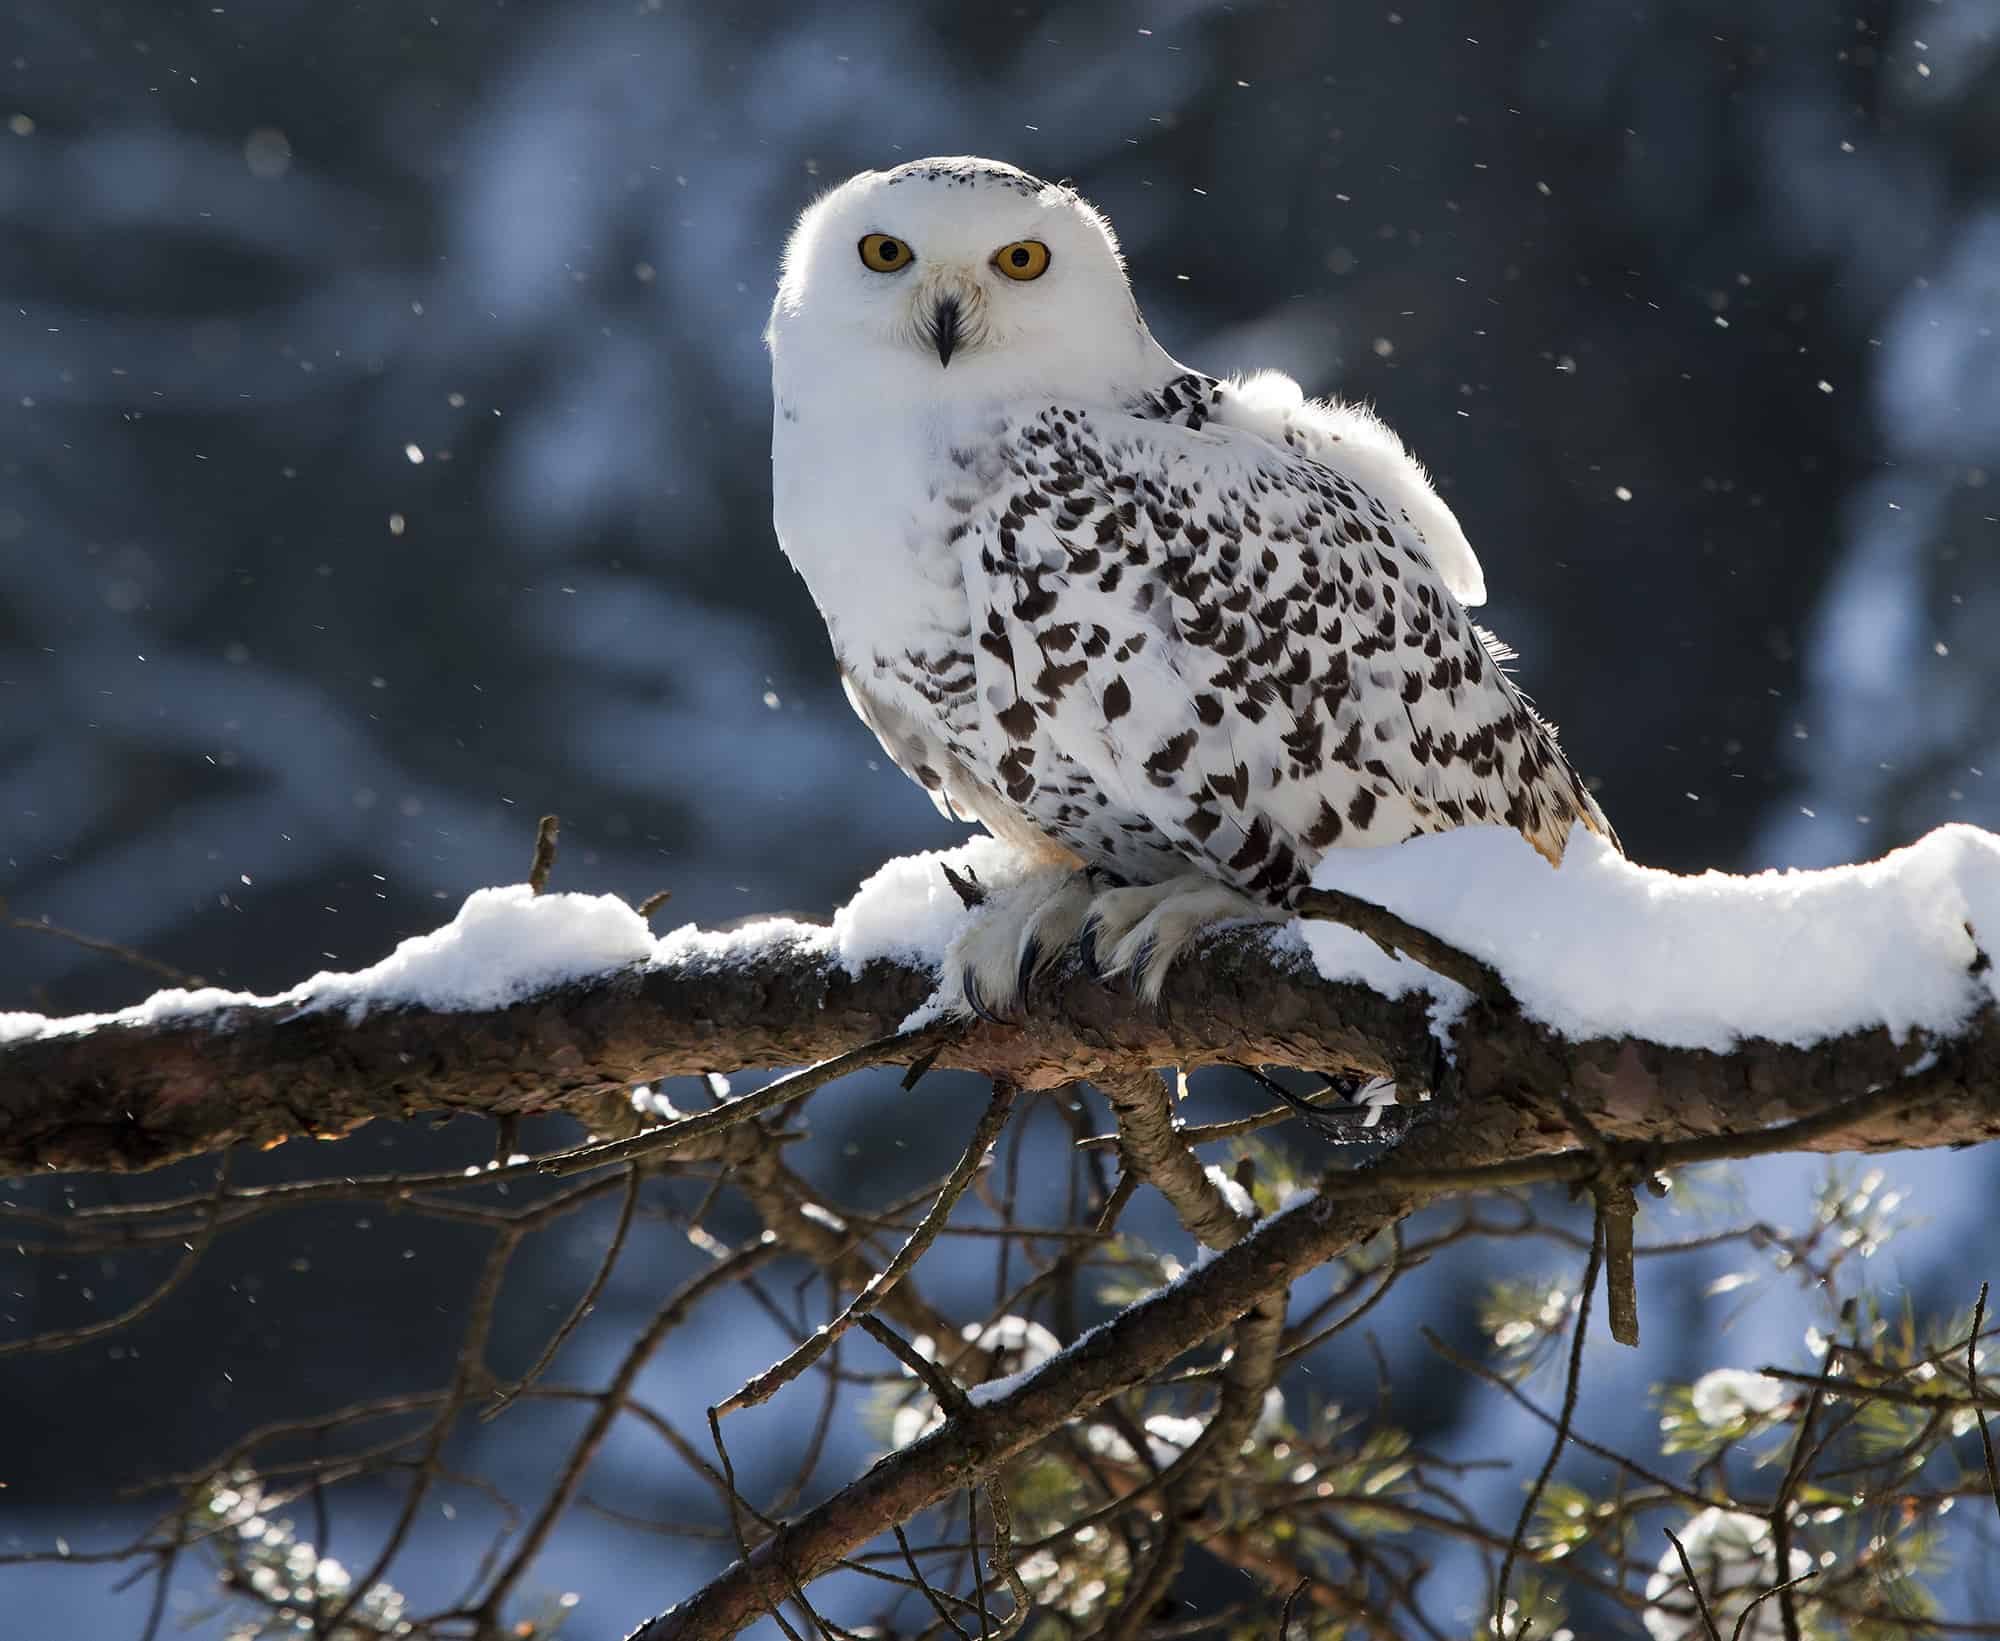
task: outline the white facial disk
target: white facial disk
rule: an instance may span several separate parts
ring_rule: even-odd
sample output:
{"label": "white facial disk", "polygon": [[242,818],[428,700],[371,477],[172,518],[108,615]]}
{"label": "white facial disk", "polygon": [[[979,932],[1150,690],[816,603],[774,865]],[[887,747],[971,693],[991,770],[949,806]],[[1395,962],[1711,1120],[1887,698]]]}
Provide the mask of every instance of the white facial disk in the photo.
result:
{"label": "white facial disk", "polygon": [[995,161],[940,157],[855,176],[809,206],[790,238],[767,336],[781,388],[835,389],[841,369],[854,373],[847,386],[859,396],[901,389],[932,398],[973,399],[1054,393],[1071,388],[1150,384],[1170,362],[1152,340],[1134,302],[1112,230],[1103,216],[1077,194]]}

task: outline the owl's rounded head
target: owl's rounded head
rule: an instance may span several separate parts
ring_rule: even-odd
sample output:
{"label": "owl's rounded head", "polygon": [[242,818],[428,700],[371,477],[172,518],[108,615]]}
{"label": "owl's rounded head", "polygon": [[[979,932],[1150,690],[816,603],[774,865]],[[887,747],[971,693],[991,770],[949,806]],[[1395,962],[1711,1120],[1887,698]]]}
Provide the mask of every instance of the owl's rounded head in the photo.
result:
{"label": "owl's rounded head", "polygon": [[854,176],[808,206],[790,236],[767,336],[779,372],[820,367],[864,370],[878,390],[885,377],[933,395],[979,396],[1043,392],[1078,383],[1135,383],[1158,376],[1161,359],[1134,301],[1113,231],[1103,215],[1066,185],[1047,183],[1003,162],[973,157],[930,158]]}

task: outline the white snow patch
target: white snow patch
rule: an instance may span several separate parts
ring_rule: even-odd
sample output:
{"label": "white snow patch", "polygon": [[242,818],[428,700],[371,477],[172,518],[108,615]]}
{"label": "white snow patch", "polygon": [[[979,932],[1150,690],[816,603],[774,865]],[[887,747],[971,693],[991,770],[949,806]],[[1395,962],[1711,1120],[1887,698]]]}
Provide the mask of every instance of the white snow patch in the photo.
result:
{"label": "white snow patch", "polygon": [[410,1006],[441,1011],[498,1009],[568,982],[653,956],[656,942],[633,908],[615,897],[555,893],[536,896],[527,884],[474,891],[448,925],[402,942],[389,957],[365,970],[321,973],[272,997],[214,988],[165,990],[130,1008],[112,1013],[55,1018],[19,1013],[0,1015],[0,1041],[84,1033],[104,1027],[154,1027],[199,1014],[221,1018],[236,1007],[291,1005],[303,1014],[337,1007],[356,1020],[371,1009]]}
{"label": "white snow patch", "polygon": [[832,926],[832,947],[850,975],[857,976],[869,960],[888,959],[938,967],[949,945],[971,917],[943,872],[947,864],[962,877],[970,875],[995,899],[1023,880],[1033,863],[1030,858],[989,836],[981,835],[952,850],[928,852],[888,861],[861,884],[853,898],[835,914]]}
{"label": "white snow patch", "polygon": [[987,1405],[1010,1395],[1031,1377],[1034,1368],[1025,1368],[1011,1374],[968,1387],[965,1392],[968,1402],[975,1407]]}
{"label": "white snow patch", "polygon": [[[1872,1027],[1948,1034],[2000,993],[2000,964],[1971,974],[1977,949],[2000,954],[2000,836],[1954,824],[1876,862],[1822,870],[1683,877],[1633,864],[1579,828],[1558,871],[1506,827],[1469,827],[1380,849],[1336,849],[1322,860],[1314,881],[1376,902],[1497,968],[1530,1015],[1569,1037],[1636,1036],[1666,1045],[1727,1051],[1740,1037],[1802,1044]],[[0,1044],[118,1026],[147,1027],[254,1006],[346,1010],[353,1019],[375,1007],[492,1010],[626,963],[693,970],[752,961],[778,948],[832,955],[853,975],[877,958],[936,968],[971,918],[941,868],[977,875],[992,909],[1029,888],[1036,861],[987,836],[955,849],[892,860],[865,881],[828,927],[775,918],[722,932],[686,926],[655,940],[641,917],[616,896],[542,894],[519,885],[475,891],[448,925],[404,942],[384,961],[354,973],[325,972],[273,997],[219,989],[167,990],[119,1013],[65,1017],[0,1012]],[[1440,1031],[1471,1002],[1465,990],[1336,923],[1305,920],[1273,933],[1274,950],[1303,950],[1326,979],[1359,982],[1391,997],[1424,991]]]}
{"label": "white snow patch", "polygon": [[[1053,1333],[1040,1323],[1014,1315],[1004,1315],[982,1329],[977,1323],[963,1325],[960,1338],[998,1360],[1015,1357],[1021,1365],[1015,1371],[968,1388],[965,1393],[973,1406],[982,1406],[1010,1394],[1063,1349]],[[892,1418],[891,1444],[898,1449],[943,1424],[945,1414],[927,1390],[921,1391],[896,1411]],[[937,1360],[935,1342],[921,1334],[915,1341],[916,1350],[929,1361]]]}
{"label": "white snow patch", "polygon": [[208,987],[197,989],[174,988],[155,993],[142,1002],[115,1013],[52,1017],[32,1012],[0,1012],[0,1043],[12,1043],[40,1037],[79,1034],[107,1025],[129,1025],[137,1027],[169,1025],[182,1018],[279,1000],[221,988]]}
{"label": "white snow patch", "polygon": [[650,950],[651,967],[707,970],[753,961],[770,949],[793,945],[808,950],[825,950],[830,942],[829,932],[825,927],[776,916],[725,930],[704,929],[691,923],[679,927],[662,936]]}
{"label": "white snow patch", "polygon": [[475,1011],[501,1008],[564,983],[650,957],[656,944],[646,924],[628,904],[617,897],[559,893],[536,894],[524,884],[474,891],[450,924],[402,942],[388,958],[368,969],[349,974],[321,973],[298,988],[308,1009],[344,1007],[355,1016],[373,1007],[410,1005],[438,1011]]}
{"label": "white snow patch", "polygon": [[1254,1221],[1258,1216],[1251,1194],[1228,1172],[1218,1165],[1209,1165],[1204,1171],[1207,1178],[1223,1198],[1230,1211],[1239,1218]]}
{"label": "white snow patch", "polygon": [[[1570,1038],[1635,1036],[1665,1045],[1727,1051],[1738,1038],[1762,1038],[1801,1045],[1860,1030],[1952,1032],[1980,1006],[2000,997],[2000,966],[1973,977],[1976,949],[2000,953],[2000,835],[1951,824],[1875,862],[1822,870],[1681,876],[1636,865],[1579,826],[1560,869],[1552,870],[1511,828],[1468,827],[1379,849],[1334,849],[1320,863],[1314,882],[1374,901],[1496,968],[1530,1015]],[[1410,961],[1391,959],[1364,937],[1336,924],[1309,920],[1296,925],[1324,978],[1359,981],[1392,997],[1417,989],[1464,998],[1462,992]]]}
{"label": "white snow patch", "polygon": [[1021,883],[1034,862],[984,835],[952,850],[891,860],[865,881],[829,928],[778,917],[724,931],[685,925],[655,940],[643,919],[615,895],[536,894],[525,884],[473,892],[450,924],[403,942],[384,961],[357,972],[322,972],[287,991],[267,996],[215,988],[166,990],[119,1012],[54,1018],[32,1013],[0,1013],[0,1043],[120,1026],[145,1027],[247,1007],[343,1008],[356,1020],[370,1008],[412,1006],[441,1011],[494,1009],[626,963],[699,971],[755,961],[781,948],[834,953],[853,975],[872,959],[887,958],[935,968],[970,915],[943,875],[942,864],[974,874],[996,902]]}

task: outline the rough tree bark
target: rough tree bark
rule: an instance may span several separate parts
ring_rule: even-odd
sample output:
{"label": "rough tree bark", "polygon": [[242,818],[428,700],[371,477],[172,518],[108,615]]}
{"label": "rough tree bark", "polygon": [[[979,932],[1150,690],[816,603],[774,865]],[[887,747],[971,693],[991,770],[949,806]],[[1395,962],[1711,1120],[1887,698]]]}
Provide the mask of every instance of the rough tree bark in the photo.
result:
{"label": "rough tree bark", "polygon": [[[1443,1056],[1420,991],[1397,999],[1320,978],[1297,950],[1253,929],[1218,936],[1175,972],[1158,1010],[1067,967],[1035,996],[1021,1026],[982,1025],[868,1053],[871,1061],[924,1058],[1031,1089],[1093,1081],[1110,1100],[1127,1173],[1157,1186],[1216,1257],[1122,1313],[1000,1394],[979,1400],[776,1532],[702,1590],[635,1632],[644,1641],[727,1637],[893,1524],[991,1475],[1007,1460],[1233,1326],[1243,1381],[1231,1416],[1252,1417],[1294,1280],[1373,1236],[1436,1193],[1554,1179],[1623,1185],[1679,1163],[1778,1150],[1893,1150],[1976,1143],[2000,1135],[2000,1014],[1969,975],[1967,1024],[1948,1039],[1897,1042],[1878,1029],[1803,1047],[1748,1040],[1726,1055],[1629,1040],[1567,1041],[1526,1017],[1494,976],[1442,946],[1426,953],[1476,991]],[[144,1169],[234,1145],[342,1135],[372,1120],[444,1108],[499,1116],[593,1105],[635,1083],[711,1069],[812,1062],[891,1034],[934,987],[930,969],[880,961],[851,976],[810,939],[774,935],[737,961],[616,969],[495,1012],[301,1013],[295,1005],[234,1006],[137,1025],[105,1025],[0,1043],[0,1174]],[[1253,1225],[1239,1218],[1180,1137],[1150,1067],[1223,1063],[1379,1073],[1438,1095],[1394,1152],[1357,1169],[1339,1157],[1311,1200]],[[603,1147],[534,1164],[563,1174],[635,1159],[639,1152]],[[702,1112],[687,1144],[745,1146],[752,1132]],[[1194,1465],[1179,1479],[1197,1514],[1205,1473]],[[938,1321],[911,1295],[906,1323],[931,1331]],[[1367,928],[1368,907],[1324,909]],[[776,1163],[743,1172],[753,1194]],[[867,1278],[861,1266],[838,1274],[850,1289]]]}
{"label": "rough tree bark", "polygon": [[[339,1010],[304,1015],[293,1005],[221,1008],[162,1021],[0,1043],[0,1173],[146,1170],[231,1145],[341,1136],[372,1120],[441,1109],[503,1115],[553,1110],[636,1083],[712,1069],[808,1063],[894,1031],[935,986],[930,969],[878,960],[855,976],[804,940],[772,940],[743,963],[619,969],[492,1013],[379,1010],[352,1024]],[[1505,999],[1475,1003],[1457,1028],[1449,1091],[1461,1105],[1519,1104],[1534,1117],[1550,1150],[1573,1142],[1557,1096],[1566,1089],[1606,1136],[1639,1142],[1748,1131],[1815,1113],[1904,1073],[1931,1049],[1949,1050],[1959,1086],[1950,1099],[1825,1138],[1821,1149],[1899,1149],[1977,1143],[2000,1135],[2000,1026],[1989,1007],[1944,1046],[1863,1031],[1802,1048],[1750,1039],[1727,1055],[1626,1040],[1567,1041],[1536,1024]],[[1040,1088],[1148,1066],[1231,1063],[1365,1071],[1426,1088],[1439,1069],[1424,994],[1391,1000],[1357,984],[1329,984],[1262,930],[1223,934],[1175,972],[1157,1011],[1069,966],[1036,996],[1023,1026],[979,1025],[942,1049],[936,1063]]]}

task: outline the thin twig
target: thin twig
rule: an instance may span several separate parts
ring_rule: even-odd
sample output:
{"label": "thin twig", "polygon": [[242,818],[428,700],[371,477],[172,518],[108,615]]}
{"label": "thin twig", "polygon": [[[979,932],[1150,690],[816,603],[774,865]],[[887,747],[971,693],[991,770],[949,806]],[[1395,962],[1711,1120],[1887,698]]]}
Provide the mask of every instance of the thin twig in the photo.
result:
{"label": "thin twig", "polygon": [[1630,1168],[1623,1165],[1602,1132],[1566,1089],[1558,1087],[1552,1091],[1567,1120],[1599,1162],[1599,1171],[1589,1184],[1604,1229],[1605,1253],[1606,1309],[1612,1338],[1621,1345],[1636,1348],[1640,1341],[1634,1258],[1634,1225],[1637,1209]]}
{"label": "thin twig", "polygon": [[1708,1641],[1721,1641],[1720,1635],[1700,1583],[1696,1576],[1681,1539],[1670,1529],[1663,1529],[1674,1548],[1697,1606]]}
{"label": "thin twig", "polygon": [[[6,915],[6,926],[19,930],[52,936],[98,954],[110,956],[152,974],[186,990],[192,991],[204,988],[208,983],[202,976],[188,972],[117,942],[87,935],[47,920]],[[0,897],[0,914],[5,914],[6,900]]]}
{"label": "thin twig", "polygon": [[[736,1484],[734,1468],[721,1432],[717,1408],[708,1409],[708,1419],[713,1443],[719,1457],[727,1486],[730,1520],[741,1564],[747,1567],[750,1563],[750,1550],[742,1528],[741,1509],[745,1502]],[[778,1602],[767,1594],[763,1595],[763,1606],[789,1641],[802,1641],[780,1611]],[[789,1567],[785,1567],[786,1579],[794,1590],[798,1582]]]}
{"label": "thin twig", "polygon": [[[1801,1641],[1802,1632],[1790,1581],[1791,1554],[1790,1523],[1791,1498],[1808,1465],[1810,1433],[1826,1394],[1824,1383],[1813,1385],[1800,1420],[1787,1468],[1769,1513],[1776,1577],[1786,1581],[1765,1594],[1777,1594],[1785,1641]],[[1830,1334],[1822,1360],[1820,1379],[1829,1380],[1839,1349],[1837,1336]]]}
{"label": "thin twig", "polygon": [[1125,1591],[1120,1605],[1101,1630],[1101,1641],[1136,1641],[1148,1621],[1168,1594],[1180,1570],[1186,1550],[1189,1533],[1188,1524],[1176,1514],[1167,1514],[1160,1522],[1160,1537],[1145,1568]]}
{"label": "thin twig", "polygon": [[922,1053],[951,1040],[966,1029],[960,1021],[940,1020],[908,1033],[897,1033],[878,1038],[779,1079],[751,1093],[725,1101],[710,1109],[668,1122],[626,1138],[593,1143],[536,1159],[533,1170],[562,1177],[610,1164],[663,1155],[730,1128],[764,1112],[795,1101],[861,1068]]}
{"label": "thin twig", "polygon": [[557,857],[560,826],[559,816],[552,813],[540,817],[528,881],[533,893],[538,896],[545,892]]}
{"label": "thin twig", "polygon": [[[1765,1601],[1775,1597],[1787,1602],[1794,1587],[1815,1575],[1817,1569],[1810,1569],[1759,1593],[1748,1602],[1733,1627],[1731,1641],[1741,1641],[1754,1610]],[[1923,1628],[1951,1629],[1958,1627],[1945,1624],[1936,1624],[1934,1620],[1917,1619],[1918,1625]]]}
{"label": "thin twig", "polygon": [[1637,1210],[1636,1196],[1629,1177],[1615,1177],[1600,1176],[1591,1187],[1599,1215],[1605,1226],[1606,1306],[1610,1332],[1615,1342],[1632,1349],[1640,1345],[1640,1325],[1635,1280],[1634,1227]]}
{"label": "thin twig", "polygon": [[1277,1641],[1289,1641],[1291,1620],[1294,1606],[1300,1595],[1310,1587],[1312,1581],[1310,1577],[1302,1576],[1287,1595],[1281,1611]]}
{"label": "thin twig", "polygon": [[1603,1260],[1605,1229],[1602,1213],[1598,1215],[1578,1303],[1562,1406],[1551,1447],[1524,1502],[1502,1563],[1495,1593],[1493,1634],[1499,1639],[1508,1635],[1505,1617],[1513,1566],[1520,1552],[1535,1509],[1566,1444],[1579,1393],[1581,1367],[1592,1297]]}
{"label": "thin twig", "polygon": [[998,1633],[995,1641],[1008,1641],[1026,1622],[1032,1607],[1031,1597],[1016,1567],[1012,1528],[1011,1504],[998,1477],[989,1472],[983,1486],[993,1527],[993,1538],[988,1560],[989,1566],[999,1573],[1013,1603],[1013,1610]]}
{"label": "thin twig", "polygon": [[608,1247],[588,1287],[526,1372],[512,1385],[499,1389],[492,1404],[481,1413],[482,1420],[492,1420],[526,1389],[536,1383],[573,1332],[592,1311],[607,1284],[623,1250],[639,1198],[642,1176],[636,1165],[629,1169],[625,1196]]}
{"label": "thin twig", "polygon": [[224,1152],[218,1163],[215,1181],[201,1225],[168,1275],[145,1295],[115,1316],[71,1329],[53,1330],[20,1340],[0,1342],[0,1358],[19,1353],[45,1353],[61,1351],[123,1329],[155,1309],[188,1278],[208,1250],[216,1236],[226,1197],[230,1153]]}
{"label": "thin twig", "polygon": [[[1640,1148],[1649,1167],[1656,1169],[1761,1156],[1780,1151],[1810,1149],[1812,1143],[1917,1103],[1950,1081],[1927,1072],[1867,1091],[1795,1121],[1766,1128],[1701,1136]],[[1544,1182],[1587,1181],[1600,1164],[1587,1148],[1531,1156],[1499,1163],[1439,1168],[1405,1167],[1392,1162],[1378,1168],[1330,1170],[1318,1183],[1317,1194],[1327,1201],[1363,1199],[1398,1193],[1427,1195],[1503,1189]]]}
{"label": "thin twig", "polygon": [[[1568,1441],[1660,1490],[1664,1495],[1681,1499],[1693,1510],[1733,1508],[1730,1499],[1709,1496],[1652,1470],[1606,1446],[1570,1430]],[[1432,1350],[1451,1364],[1499,1389],[1545,1426],[1556,1427],[1557,1418],[1536,1405],[1520,1388],[1491,1368],[1456,1351],[1428,1327],[1420,1327],[1420,1333]]]}
{"label": "thin twig", "polygon": [[[784,1489],[770,1504],[768,1514],[782,1516],[790,1511],[809,1483],[820,1462],[844,1388],[841,1367],[841,1343],[837,1341],[830,1347],[820,1408],[791,1478]],[[831,1273],[824,1273],[829,1309],[838,1303],[839,1287],[837,1278]]]}
{"label": "thin twig", "polygon": [[1282,1347],[1278,1359],[1281,1368],[1297,1357],[1307,1354],[1361,1320],[1380,1303],[1403,1270],[1402,1226],[1398,1223],[1390,1227],[1392,1242],[1391,1255],[1380,1268],[1380,1279],[1373,1291],[1357,1306],[1339,1319],[1296,1343]]}
{"label": "thin twig", "polygon": [[863,1314],[875,1308],[928,1249],[954,1205],[974,1177],[1010,1114],[1018,1089],[1010,1082],[996,1080],[991,1098],[965,1151],[927,1214],[883,1271],[872,1277],[834,1321],[808,1337],[800,1346],[718,1405],[718,1416],[760,1404],[807,1368]]}
{"label": "thin twig", "polygon": [[1981,1397],[1982,1393],[1978,1373],[1978,1342],[1982,1329],[1990,1284],[1982,1280],[1966,1349],[1966,1374],[1982,1444],[1984,1461],[1989,1487],[1997,1512],[2000,1512],[2000,1466],[1996,1466],[1995,1451]]}
{"label": "thin twig", "polygon": [[972,1407],[970,1397],[936,1362],[926,1357],[875,1315],[865,1311],[856,1317],[856,1323],[909,1369],[927,1388],[949,1416],[956,1416]]}
{"label": "thin twig", "polygon": [[768,1233],[715,1261],[686,1282],[657,1310],[648,1325],[630,1345],[585,1428],[573,1446],[558,1479],[477,1609],[488,1621],[498,1624],[503,1602],[541,1550],[557,1520],[568,1505],[625,1403],[639,1374],[668,1333],[678,1326],[702,1299],[748,1274],[781,1251],[776,1239]]}
{"label": "thin twig", "polygon": [[1392,957],[1407,956],[1424,967],[1464,987],[1485,1002],[1498,1006],[1512,1006],[1512,996],[1503,978],[1493,967],[1374,903],[1339,890],[1315,888],[1301,894],[1294,909],[1299,917],[1337,922],[1367,936]]}
{"label": "thin twig", "polygon": [[977,1509],[977,1491],[968,1487],[966,1494],[969,1544],[968,1557],[975,1596],[977,1600],[980,1641],[992,1641],[991,1616],[987,1609],[984,1597],[984,1581],[979,1568],[980,1532]]}
{"label": "thin twig", "polygon": [[471,1302],[470,1313],[451,1384],[432,1423],[416,1473],[412,1477],[402,1507],[390,1533],[365,1575],[355,1580],[324,1621],[324,1631],[337,1636],[342,1623],[362,1597],[380,1582],[400,1551],[434,1479],[444,1443],[463,1404],[486,1373],[484,1354],[500,1289],[508,1265],[523,1236],[520,1230],[509,1228],[495,1236]]}
{"label": "thin twig", "polygon": [[1891,1384],[1873,1382],[1825,1373],[1808,1373],[1767,1363],[1755,1370],[1761,1375],[1819,1391],[1829,1398],[1862,1401],[1878,1400],[1933,1411],[1965,1407],[2000,1411],[2000,1394],[1983,1391],[1976,1396],[1959,1394],[1944,1390],[1915,1390]]}
{"label": "thin twig", "polygon": [[970,1641],[970,1633],[963,1629],[946,1606],[935,1587],[924,1576],[912,1550],[901,1522],[891,1522],[892,1531],[912,1576],[915,1585],[926,1598],[939,1618],[960,1641]]}

